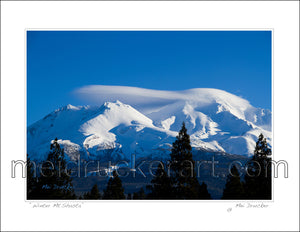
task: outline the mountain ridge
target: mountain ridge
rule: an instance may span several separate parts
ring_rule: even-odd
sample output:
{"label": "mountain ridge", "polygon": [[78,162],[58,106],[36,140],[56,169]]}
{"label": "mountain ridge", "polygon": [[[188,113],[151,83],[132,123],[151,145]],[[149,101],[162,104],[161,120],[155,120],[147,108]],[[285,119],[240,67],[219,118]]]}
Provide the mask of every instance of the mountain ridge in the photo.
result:
{"label": "mountain ridge", "polygon": [[[246,100],[222,90],[208,89],[194,89],[180,92],[190,96],[185,99],[178,99],[164,105],[153,105],[151,112],[146,113],[118,100],[106,102],[100,106],[73,106],[69,104],[54,111],[27,128],[27,152],[35,159],[45,159],[49,147],[50,141],[57,137],[65,149],[67,156],[71,159],[75,159],[79,156],[86,159],[93,159],[100,158],[108,150],[112,150],[112,155],[128,160],[133,153],[141,157],[146,156],[165,157],[184,120],[191,138],[191,144],[193,148],[249,156],[253,153],[256,141],[260,133],[264,134],[271,146],[271,111],[254,107]],[[159,154],[158,150],[165,150]]]}

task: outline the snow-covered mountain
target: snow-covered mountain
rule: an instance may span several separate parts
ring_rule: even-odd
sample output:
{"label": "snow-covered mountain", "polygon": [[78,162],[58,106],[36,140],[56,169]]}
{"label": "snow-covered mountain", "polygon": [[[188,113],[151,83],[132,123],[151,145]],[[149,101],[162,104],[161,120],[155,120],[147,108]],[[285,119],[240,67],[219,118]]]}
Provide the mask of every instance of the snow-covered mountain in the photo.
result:
{"label": "snow-covered mountain", "polygon": [[[131,102],[130,106],[117,100],[118,96],[114,96],[116,101],[106,102],[100,106],[77,106],[67,105],[51,113],[27,128],[27,152],[34,159],[45,159],[49,149],[50,141],[57,137],[64,148],[67,155],[72,159],[77,159],[79,154],[82,159],[97,159],[107,155],[117,158],[130,159],[132,153],[139,157],[150,156],[155,157],[168,156],[170,147],[182,125],[183,120],[191,137],[192,148],[212,151],[217,151],[248,156],[252,154],[259,134],[262,132],[271,146],[271,111],[253,107],[248,101],[225,91],[214,89],[194,89],[169,93],[165,91],[150,91],[146,97],[143,89],[137,89],[140,91],[131,91],[126,96],[126,91],[119,91],[121,100]],[[158,94],[153,96],[149,93]]]}

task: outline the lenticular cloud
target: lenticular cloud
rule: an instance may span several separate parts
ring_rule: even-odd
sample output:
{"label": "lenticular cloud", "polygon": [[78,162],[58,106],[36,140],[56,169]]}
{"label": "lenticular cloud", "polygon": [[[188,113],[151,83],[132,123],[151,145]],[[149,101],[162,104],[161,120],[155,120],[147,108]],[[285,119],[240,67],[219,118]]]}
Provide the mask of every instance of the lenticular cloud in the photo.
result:
{"label": "lenticular cloud", "polygon": [[173,91],[155,90],[135,87],[123,86],[94,85],[88,85],[75,90],[74,94],[81,99],[87,102],[85,103],[100,105],[108,101],[114,101],[119,100],[136,108],[144,113],[149,113],[156,110],[160,107],[176,102],[181,101],[201,101],[204,105],[205,103],[209,104],[216,101],[218,99],[230,98],[231,103],[233,100],[238,105],[249,105],[248,101],[236,96],[221,90],[213,89],[192,89],[180,91]]}

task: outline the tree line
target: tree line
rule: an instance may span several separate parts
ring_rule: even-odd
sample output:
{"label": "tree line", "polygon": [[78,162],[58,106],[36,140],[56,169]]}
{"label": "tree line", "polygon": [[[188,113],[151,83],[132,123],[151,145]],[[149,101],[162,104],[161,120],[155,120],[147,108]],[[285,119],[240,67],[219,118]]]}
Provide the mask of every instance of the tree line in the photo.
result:
{"label": "tree line", "polygon": [[236,166],[233,166],[230,171],[230,173],[227,177],[226,185],[224,189],[222,199],[227,200],[241,199],[256,200],[270,200],[272,197],[272,189],[271,154],[271,150],[268,146],[266,140],[262,134],[260,134],[254,151],[254,155],[248,163],[246,172],[244,176],[239,172]]}
{"label": "tree line", "polygon": [[[64,155],[64,151],[60,146],[56,138],[51,145],[46,164],[42,175],[35,177],[32,164],[27,157],[27,199],[83,199],[87,200],[92,199],[159,199],[179,199],[183,200],[196,199],[211,199],[211,196],[207,188],[207,184],[203,182],[199,183],[194,169],[195,165],[192,154],[192,149],[189,138],[184,122],[172,147],[169,162],[173,162],[171,168],[166,172],[162,163],[157,166],[151,184],[146,186],[146,193],[143,187],[139,191],[125,195],[122,182],[115,170],[112,174],[108,181],[106,187],[101,194],[96,183],[89,192],[85,193],[81,196],[76,196],[74,190],[72,183],[72,178],[67,174],[72,171],[66,169],[66,173],[59,170],[66,168],[66,160]],[[227,177],[226,184],[223,193],[222,199],[271,199],[271,168],[268,164],[270,160],[271,151],[268,147],[266,140],[261,133],[256,144],[254,155],[251,160],[252,162],[247,171],[248,175],[242,176],[235,165],[232,167]]]}

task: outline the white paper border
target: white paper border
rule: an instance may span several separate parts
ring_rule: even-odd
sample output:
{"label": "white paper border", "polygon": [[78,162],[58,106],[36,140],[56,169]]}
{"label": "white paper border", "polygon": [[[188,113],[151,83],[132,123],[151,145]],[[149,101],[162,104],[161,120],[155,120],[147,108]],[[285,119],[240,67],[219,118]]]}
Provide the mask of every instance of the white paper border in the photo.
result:
{"label": "white paper border", "polygon": [[[298,229],[299,203],[299,63],[299,2],[294,2],[1,2],[1,172],[1,230],[49,230],[79,230],[83,231],[102,230],[242,230],[294,230]],[[279,178],[275,180],[275,201],[265,209],[236,209],[233,203],[202,203],[188,202],[184,203],[164,202],[130,202],[126,203],[106,202],[99,204],[83,204],[80,209],[54,209],[32,208],[31,204],[26,203],[23,196],[24,180],[20,178],[11,179],[11,160],[24,159],[24,133],[25,91],[24,30],[30,28],[66,28],[70,29],[129,28],[157,29],[161,28],[188,29],[194,28],[229,29],[274,28],[274,60],[273,64],[274,92],[273,112],[274,118],[274,144],[276,148],[273,152],[276,160],[287,160],[289,164],[289,179]],[[252,223],[253,217],[257,219],[256,224]],[[227,209],[232,207],[230,214]],[[56,223],[49,223],[54,219]]]}

